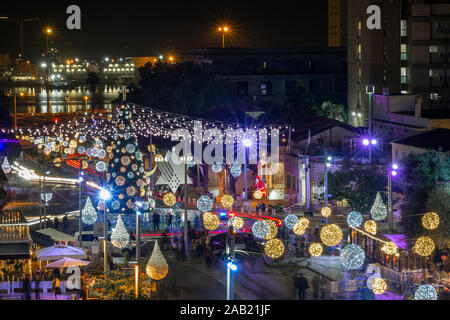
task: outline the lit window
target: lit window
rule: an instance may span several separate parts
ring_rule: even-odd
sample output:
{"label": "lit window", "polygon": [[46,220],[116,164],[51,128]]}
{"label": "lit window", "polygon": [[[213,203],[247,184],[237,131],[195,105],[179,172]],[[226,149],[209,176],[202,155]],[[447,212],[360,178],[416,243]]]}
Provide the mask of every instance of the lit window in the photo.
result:
{"label": "lit window", "polygon": [[358,21],[358,37],[361,37],[362,27],[362,22],[360,21]]}
{"label": "lit window", "polygon": [[362,57],[362,48],[361,44],[358,44],[357,47],[357,59],[360,61]]}
{"label": "lit window", "polygon": [[401,44],[401,60],[407,60],[407,45],[405,44]]}
{"label": "lit window", "polygon": [[407,35],[407,20],[401,20],[401,35],[402,37],[406,37]]}

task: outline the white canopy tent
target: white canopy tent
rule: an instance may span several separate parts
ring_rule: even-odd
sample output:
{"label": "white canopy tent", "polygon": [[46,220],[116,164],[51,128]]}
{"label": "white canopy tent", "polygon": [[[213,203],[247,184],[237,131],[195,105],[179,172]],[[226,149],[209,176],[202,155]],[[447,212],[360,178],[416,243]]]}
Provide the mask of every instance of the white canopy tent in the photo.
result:
{"label": "white canopy tent", "polygon": [[76,247],[64,245],[55,245],[50,247],[42,249],[37,251],[38,259],[42,261],[47,260],[57,260],[61,259],[65,257],[69,257],[75,259],[82,259],[87,258],[87,256],[83,249]]}
{"label": "white canopy tent", "polygon": [[89,264],[90,263],[89,261],[79,260],[65,257],[61,259],[53,262],[47,265],[46,268],[64,268],[72,266],[84,266]]}

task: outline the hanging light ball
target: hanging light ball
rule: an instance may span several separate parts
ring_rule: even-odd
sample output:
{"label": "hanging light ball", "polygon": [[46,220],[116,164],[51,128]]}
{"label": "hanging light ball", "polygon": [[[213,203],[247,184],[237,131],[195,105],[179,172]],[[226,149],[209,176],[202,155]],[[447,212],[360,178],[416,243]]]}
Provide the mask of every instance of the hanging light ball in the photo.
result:
{"label": "hanging light ball", "polygon": [[414,294],[414,300],[437,300],[437,293],[435,288],[431,285],[420,285]]}
{"label": "hanging light ball", "polygon": [[96,170],[99,172],[103,172],[107,169],[106,167],[106,163],[103,161],[98,161],[96,164]]}
{"label": "hanging light ball", "polygon": [[422,218],[422,223],[423,227],[429,230],[433,230],[437,228],[439,226],[440,220],[439,216],[437,213],[433,212],[428,212],[427,214],[426,212]]}
{"label": "hanging light ball", "polygon": [[366,231],[373,235],[375,235],[377,232],[377,225],[375,221],[373,220],[369,220],[365,222],[364,227]]}
{"label": "hanging light ball", "polygon": [[347,222],[349,226],[356,228],[360,227],[363,221],[363,217],[362,214],[356,211],[353,211],[349,213],[347,217]]}
{"label": "hanging light ball", "polygon": [[387,254],[390,255],[396,255],[398,252],[398,248],[396,244],[392,241],[389,241],[382,246],[381,250]]}
{"label": "hanging light ball", "polygon": [[331,208],[327,207],[324,207],[321,209],[321,213],[323,217],[328,217],[330,216],[332,212]]}
{"label": "hanging light ball", "polygon": [[353,270],[359,269],[364,264],[365,258],[365,254],[362,248],[359,246],[355,244],[350,244],[341,250],[340,255],[340,260],[346,269]]}
{"label": "hanging light ball", "polygon": [[203,222],[205,229],[210,230],[212,231],[217,229],[219,227],[220,223],[219,217],[215,214],[210,212],[207,212],[203,213]]}
{"label": "hanging light ball", "polygon": [[429,256],[432,254],[435,248],[435,245],[432,239],[428,237],[419,237],[415,243],[412,251],[419,255],[424,257]]}
{"label": "hanging light ball", "polygon": [[220,173],[222,170],[222,165],[223,164],[219,163],[214,162],[211,166],[212,171],[215,173]]}
{"label": "hanging light ball", "polygon": [[230,170],[230,174],[234,177],[238,177],[240,176],[242,172],[241,165],[237,164],[239,163],[234,163],[231,168]]}
{"label": "hanging light ball", "polygon": [[323,246],[319,243],[313,243],[311,244],[310,245],[308,251],[311,256],[317,257],[321,255],[323,251]]}
{"label": "hanging light ball", "polygon": [[164,157],[160,154],[156,154],[154,157],[154,161],[157,162],[162,162],[164,161]]}
{"label": "hanging light ball", "polygon": [[268,223],[266,221],[262,220],[259,220],[255,222],[252,227],[252,232],[255,237],[262,239],[267,236],[270,232],[270,227]]}
{"label": "hanging light ball", "polygon": [[176,201],[176,198],[174,194],[170,192],[168,193],[166,193],[163,198],[163,201],[166,206],[171,206],[175,205]]}
{"label": "hanging light ball", "polygon": [[264,237],[265,240],[269,240],[275,238],[275,235],[276,237],[278,231],[276,223],[272,220],[268,219],[264,220],[267,222],[270,228],[270,230],[268,234]]}
{"label": "hanging light ball", "polygon": [[197,208],[202,212],[206,212],[211,210],[213,206],[213,201],[210,197],[206,195],[202,195],[197,201]]}
{"label": "hanging light ball", "polygon": [[291,214],[287,216],[286,215],[285,221],[284,219],[286,227],[292,230],[296,224],[297,224],[299,219],[296,215]]}
{"label": "hanging light ball", "polygon": [[298,221],[295,225],[293,229],[293,231],[296,235],[300,236],[306,233],[306,231],[309,226],[309,221],[308,219],[303,217],[303,218],[298,219]]}
{"label": "hanging light ball", "polygon": [[335,246],[339,244],[342,240],[343,235],[342,231],[338,225],[334,224],[329,224],[331,225],[327,225],[321,229],[320,236],[321,239],[324,244],[328,246]]}
{"label": "hanging light ball", "polygon": [[148,201],[148,204],[150,208],[154,208],[156,204],[155,200],[152,198],[151,197]]}
{"label": "hanging light ball", "polygon": [[387,284],[384,279],[380,278],[374,278],[372,282],[372,289],[374,294],[379,295],[384,293],[387,288]]}
{"label": "hanging light ball", "polygon": [[233,206],[234,200],[232,196],[230,195],[223,195],[221,200],[221,204],[226,208],[231,208]]}
{"label": "hanging light ball", "polygon": [[257,199],[258,200],[262,198],[263,197],[263,193],[259,190],[255,190],[253,194],[254,199]]}
{"label": "hanging light ball", "polygon": [[282,256],[284,252],[284,245],[282,241],[278,239],[275,238],[268,241],[266,243],[264,247],[265,254],[269,257],[274,259],[278,258]]}
{"label": "hanging light ball", "polygon": [[244,224],[244,219],[240,217],[233,217],[233,218],[231,222],[234,229],[238,230],[242,228],[243,228]]}

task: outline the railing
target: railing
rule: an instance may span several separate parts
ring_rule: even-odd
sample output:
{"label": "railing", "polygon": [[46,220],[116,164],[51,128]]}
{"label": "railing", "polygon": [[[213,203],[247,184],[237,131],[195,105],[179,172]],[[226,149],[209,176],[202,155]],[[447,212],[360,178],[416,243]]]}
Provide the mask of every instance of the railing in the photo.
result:
{"label": "railing", "polygon": [[[10,281],[0,282],[0,294],[6,294],[11,295],[9,294],[23,293],[23,281],[8,282]],[[53,293],[52,286],[52,281],[40,281],[38,287],[43,294],[49,293]],[[60,281],[60,288],[62,293],[65,293],[67,290],[67,286],[66,281]],[[31,286],[32,292],[35,292],[37,282],[31,281]]]}

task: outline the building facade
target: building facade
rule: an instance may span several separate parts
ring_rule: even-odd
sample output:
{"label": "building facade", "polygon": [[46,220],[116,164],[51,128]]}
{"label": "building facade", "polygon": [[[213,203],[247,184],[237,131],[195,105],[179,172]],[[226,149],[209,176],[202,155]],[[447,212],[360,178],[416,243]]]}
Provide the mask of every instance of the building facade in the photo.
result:
{"label": "building facade", "polygon": [[347,10],[346,6],[347,4],[346,0],[328,0],[328,47],[345,47],[347,40],[347,35],[346,20]]}

